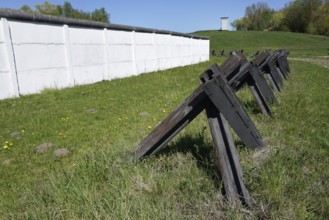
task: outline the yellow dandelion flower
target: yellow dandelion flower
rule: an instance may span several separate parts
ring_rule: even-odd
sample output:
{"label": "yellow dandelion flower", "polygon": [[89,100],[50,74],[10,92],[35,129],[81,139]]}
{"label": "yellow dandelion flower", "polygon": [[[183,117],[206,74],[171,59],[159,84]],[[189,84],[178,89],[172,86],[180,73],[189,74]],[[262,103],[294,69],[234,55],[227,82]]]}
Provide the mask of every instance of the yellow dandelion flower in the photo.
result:
{"label": "yellow dandelion flower", "polygon": [[8,147],[9,146],[5,145],[4,144],[3,149],[8,149]]}
{"label": "yellow dandelion flower", "polygon": [[149,124],[148,129],[151,129],[153,127],[150,125]]}
{"label": "yellow dandelion flower", "polygon": [[163,113],[166,113],[166,110],[164,108]]}

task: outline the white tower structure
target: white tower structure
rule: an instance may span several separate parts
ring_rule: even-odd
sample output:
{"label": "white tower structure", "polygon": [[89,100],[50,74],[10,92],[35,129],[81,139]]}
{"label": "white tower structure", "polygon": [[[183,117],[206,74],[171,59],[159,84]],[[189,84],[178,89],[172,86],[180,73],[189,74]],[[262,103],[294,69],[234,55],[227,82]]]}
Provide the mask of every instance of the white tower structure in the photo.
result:
{"label": "white tower structure", "polygon": [[228,17],[221,17],[221,30],[224,31],[228,31]]}

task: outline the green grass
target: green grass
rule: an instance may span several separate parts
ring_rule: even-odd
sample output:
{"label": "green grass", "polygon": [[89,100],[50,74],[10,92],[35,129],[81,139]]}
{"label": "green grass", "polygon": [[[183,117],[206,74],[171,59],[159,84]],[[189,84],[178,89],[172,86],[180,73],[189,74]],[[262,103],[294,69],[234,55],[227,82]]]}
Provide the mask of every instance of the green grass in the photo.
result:
{"label": "green grass", "polygon": [[[249,91],[245,89],[239,92],[238,96],[269,146],[260,152],[241,146],[235,136],[246,184],[255,202],[254,206],[249,209],[236,205],[228,204],[221,194],[219,177],[217,176],[211,137],[205,115],[201,114],[162,151],[156,156],[140,161],[131,160],[131,154],[142,139],[199,85],[198,76],[215,61],[221,63],[223,59],[212,58],[209,62],[134,77],[61,90],[48,90],[38,95],[25,96],[20,98],[0,101],[0,143],[4,145],[7,140],[13,144],[9,149],[0,149],[0,219],[7,219],[208,219],[326,219],[329,214],[328,172],[329,144],[329,91],[327,85],[329,78],[329,70],[320,66],[298,61],[290,61],[292,72],[282,92],[277,94],[280,104],[272,105],[273,117],[267,118],[260,114]],[[64,157],[53,156],[54,150],[66,147],[70,153]],[[45,143],[50,143],[54,145],[43,153],[36,153],[36,147]]]}
{"label": "green grass", "polygon": [[257,50],[271,49],[274,50],[282,48],[289,49],[291,57],[304,57],[325,56],[329,56],[329,37],[323,36],[319,36],[304,34],[299,34],[287,32],[274,32],[252,31],[235,31],[231,32],[225,31],[201,31],[194,33],[203,36],[210,36],[211,40],[210,46],[211,50],[215,49],[216,51],[224,49],[227,53],[230,50],[237,50],[244,49],[245,53],[250,55]]}

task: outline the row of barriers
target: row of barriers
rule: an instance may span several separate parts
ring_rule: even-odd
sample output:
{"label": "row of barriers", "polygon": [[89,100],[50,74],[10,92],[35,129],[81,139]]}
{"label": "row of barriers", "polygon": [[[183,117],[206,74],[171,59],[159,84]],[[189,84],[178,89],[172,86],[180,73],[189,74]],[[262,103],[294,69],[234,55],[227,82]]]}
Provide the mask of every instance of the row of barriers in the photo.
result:
{"label": "row of barriers", "polygon": [[134,153],[135,159],[141,159],[155,154],[165,147],[169,141],[173,138],[195,118],[205,110],[209,123],[214,145],[218,167],[223,183],[224,191],[226,196],[230,202],[240,201],[247,206],[251,206],[251,197],[243,181],[243,176],[238,156],[232,135],[229,128],[230,125],[244,144],[249,147],[258,148],[265,147],[266,144],[259,132],[239,101],[235,93],[245,85],[249,87],[257,104],[264,115],[271,115],[269,103],[278,102],[274,93],[283,90],[283,79],[287,78],[290,72],[290,69],[287,58],[290,53],[286,50],[282,49],[271,53],[267,50],[260,53],[249,63],[242,51],[233,52],[221,65],[214,64],[200,75],[201,84],[170,114],[143,140],[139,143],[138,148]]}

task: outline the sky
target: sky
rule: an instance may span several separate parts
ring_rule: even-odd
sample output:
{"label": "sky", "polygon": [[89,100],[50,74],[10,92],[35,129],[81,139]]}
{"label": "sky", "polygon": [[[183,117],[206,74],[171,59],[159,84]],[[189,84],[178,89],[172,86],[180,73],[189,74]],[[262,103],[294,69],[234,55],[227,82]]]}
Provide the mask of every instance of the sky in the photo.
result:
{"label": "sky", "polygon": [[[244,16],[246,7],[258,2],[266,2],[270,8],[277,10],[281,9],[292,0],[66,0],[70,2],[73,7],[77,9],[90,12],[103,6],[110,15],[110,20],[112,23],[126,25],[166,30],[187,33],[191,33],[200,30],[217,30],[221,28],[220,17],[228,17],[229,24],[235,20]],[[0,0],[0,8],[12,8],[17,9],[24,5],[29,5],[32,9],[37,4],[41,4],[45,0]],[[63,5],[65,0],[48,0],[49,3]],[[232,30],[231,25],[228,29]]]}

